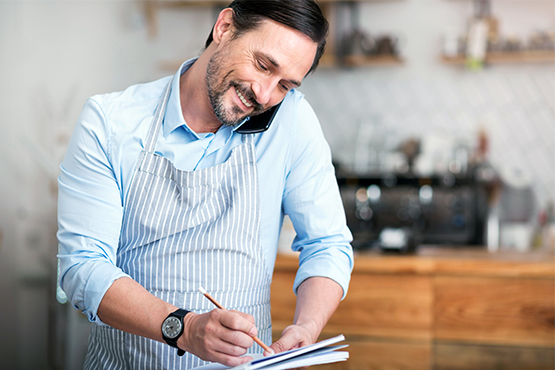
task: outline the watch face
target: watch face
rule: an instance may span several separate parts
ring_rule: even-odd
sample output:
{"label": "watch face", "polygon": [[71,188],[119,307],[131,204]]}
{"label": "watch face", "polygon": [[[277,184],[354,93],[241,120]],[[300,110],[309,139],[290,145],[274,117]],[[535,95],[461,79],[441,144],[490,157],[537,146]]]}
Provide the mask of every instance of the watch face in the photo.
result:
{"label": "watch face", "polygon": [[182,327],[182,323],[180,319],[178,317],[170,316],[164,322],[162,326],[162,331],[165,336],[171,339],[177,338],[176,337],[180,334]]}

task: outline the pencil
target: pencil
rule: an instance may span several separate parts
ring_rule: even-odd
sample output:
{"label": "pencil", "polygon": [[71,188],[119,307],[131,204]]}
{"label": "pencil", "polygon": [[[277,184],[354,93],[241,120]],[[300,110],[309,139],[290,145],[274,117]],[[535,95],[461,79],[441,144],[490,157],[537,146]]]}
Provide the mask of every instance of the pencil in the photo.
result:
{"label": "pencil", "polygon": [[[200,287],[199,286],[199,291],[209,300],[217,307],[223,310],[227,310],[209,294],[207,292],[204,288]],[[264,350],[270,353],[274,353],[274,351],[270,348],[256,336],[254,336],[253,339],[256,343],[260,345]]]}

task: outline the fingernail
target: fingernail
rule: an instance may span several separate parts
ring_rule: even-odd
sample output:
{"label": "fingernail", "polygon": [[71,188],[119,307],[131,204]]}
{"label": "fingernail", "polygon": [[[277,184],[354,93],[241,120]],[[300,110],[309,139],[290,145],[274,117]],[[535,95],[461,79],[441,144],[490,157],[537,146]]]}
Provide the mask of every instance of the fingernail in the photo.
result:
{"label": "fingernail", "polygon": [[250,332],[249,332],[252,337],[253,335],[253,337],[257,335],[257,331],[256,327],[252,327],[254,328],[251,328]]}

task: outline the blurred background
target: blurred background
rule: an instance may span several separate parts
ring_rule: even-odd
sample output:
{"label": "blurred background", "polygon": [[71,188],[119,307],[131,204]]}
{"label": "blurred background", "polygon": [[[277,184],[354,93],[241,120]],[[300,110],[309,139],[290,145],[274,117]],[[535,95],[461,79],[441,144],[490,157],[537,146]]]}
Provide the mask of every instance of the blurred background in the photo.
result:
{"label": "blurred background", "polygon": [[[404,252],[419,245],[464,245],[493,252],[511,250],[523,253],[552,248],[549,238],[553,235],[555,187],[555,2],[551,0],[422,0],[388,1],[322,1],[332,25],[328,50],[319,69],[305,80],[301,89],[318,115],[331,147],[356,251],[379,249]],[[213,1],[0,1],[0,71],[2,84],[0,108],[0,351],[3,367],[13,369],[76,369],[81,368],[90,324],[66,302],[64,293],[56,290],[56,206],[58,169],[75,122],[86,99],[94,94],[121,90],[132,84],[150,81],[174,73],[181,62],[200,53],[221,4]]]}

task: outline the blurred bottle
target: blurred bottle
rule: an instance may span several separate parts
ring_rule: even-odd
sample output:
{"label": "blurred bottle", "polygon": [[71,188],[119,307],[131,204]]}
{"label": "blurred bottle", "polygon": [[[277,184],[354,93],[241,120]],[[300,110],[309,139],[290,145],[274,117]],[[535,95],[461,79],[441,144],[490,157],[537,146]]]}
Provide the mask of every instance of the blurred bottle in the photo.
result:
{"label": "blurred bottle", "polygon": [[498,40],[498,23],[496,18],[491,15],[491,5],[490,0],[475,0],[474,5],[474,17],[470,20],[466,49],[466,64],[469,69],[481,69],[484,64],[489,45],[490,46]]}
{"label": "blurred bottle", "polygon": [[555,253],[555,207],[553,201],[554,200],[550,200],[546,208],[546,220],[545,225],[543,231],[543,246],[545,250],[551,253]]}
{"label": "blurred bottle", "polygon": [[537,222],[532,242],[532,248],[536,250],[543,250],[549,253],[555,253],[555,211],[553,201],[549,201],[546,208],[539,210]]}
{"label": "blurred bottle", "polygon": [[488,22],[483,19],[474,19],[471,23],[468,35],[468,41],[466,53],[467,63],[467,67],[474,70],[482,68],[485,60],[487,49],[488,27]]}
{"label": "blurred bottle", "polygon": [[541,209],[538,214],[537,221],[534,232],[531,245],[534,250],[542,249],[546,243],[545,238],[547,215],[545,210]]}

